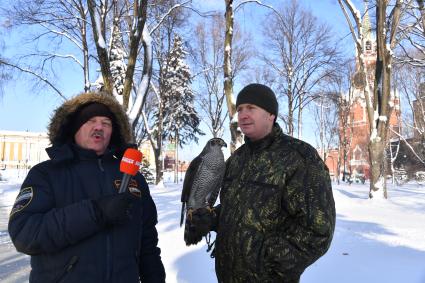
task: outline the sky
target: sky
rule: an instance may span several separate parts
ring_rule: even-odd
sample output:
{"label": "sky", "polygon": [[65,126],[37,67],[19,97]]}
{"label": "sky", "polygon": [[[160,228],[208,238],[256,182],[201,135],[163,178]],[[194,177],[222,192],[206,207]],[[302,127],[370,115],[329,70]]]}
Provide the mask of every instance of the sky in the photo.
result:
{"label": "sky", "polygon": [[[46,88],[40,89],[34,87],[34,83],[23,76],[17,76],[6,85],[0,98],[0,130],[41,132],[45,132],[53,110],[63,103],[63,99]],[[319,1],[299,0],[310,9],[319,19],[328,23],[334,28],[341,43],[351,47],[351,37],[347,37],[347,26],[339,6],[336,0],[323,0]],[[253,39],[258,41],[261,36],[260,23],[263,19],[261,16],[267,9],[252,3],[246,5],[236,13],[235,20],[245,29],[250,30],[253,34]],[[57,71],[57,77],[66,97],[70,97],[81,92],[81,72],[75,69],[63,68]],[[11,56],[21,51],[20,48],[21,32],[15,33],[3,33],[5,46],[4,55]],[[180,157],[185,160],[190,160],[199,153],[202,147],[211,136],[208,130],[204,125],[203,129],[208,135],[200,137],[199,145],[195,145],[195,151],[192,144],[180,151]],[[314,129],[317,127],[311,117],[305,115],[303,139],[315,146],[317,142]],[[194,4],[204,11],[215,9],[224,11],[224,1],[210,0],[195,0]],[[282,4],[281,0],[270,0],[261,2],[274,6]],[[235,96],[242,86],[235,84],[234,91]],[[229,133],[224,138],[229,141]]]}
{"label": "sky", "polygon": [[[425,283],[425,224],[425,184],[412,183],[397,187],[390,185],[388,191],[389,199],[367,199],[369,184],[333,184],[333,191],[336,207],[337,219],[333,241],[328,252],[305,271],[301,278],[302,283]],[[162,187],[150,186],[151,193],[157,207],[159,220],[157,227],[159,235],[159,245],[162,251],[162,258],[167,274],[167,283],[217,283],[214,270],[214,262],[206,252],[205,241],[195,246],[186,247],[183,240],[183,228],[179,226],[181,184],[174,184],[172,178],[167,176]],[[20,282],[27,282],[29,267],[29,257],[16,252],[7,233],[7,218],[22,181],[22,171],[18,179],[18,172],[8,172],[0,171],[5,176],[9,177],[8,181],[0,182],[0,281],[5,283]]]}

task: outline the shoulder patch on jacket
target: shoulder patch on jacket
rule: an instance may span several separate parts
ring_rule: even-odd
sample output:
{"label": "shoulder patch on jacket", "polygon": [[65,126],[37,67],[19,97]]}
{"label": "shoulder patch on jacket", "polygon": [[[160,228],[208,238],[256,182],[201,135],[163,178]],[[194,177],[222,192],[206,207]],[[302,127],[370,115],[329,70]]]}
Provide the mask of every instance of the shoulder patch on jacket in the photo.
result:
{"label": "shoulder patch on jacket", "polygon": [[15,213],[22,210],[23,209],[27,206],[28,206],[31,201],[33,197],[33,188],[31,187],[25,187],[27,188],[22,188],[17,196],[17,197],[10,213],[10,217]]}
{"label": "shoulder patch on jacket", "polygon": [[[141,194],[141,190],[138,188],[138,184],[136,180],[132,179],[131,179],[128,185],[128,190],[129,192],[137,197],[141,198],[142,192]],[[119,190],[121,184],[121,180],[115,180],[114,183],[115,188],[118,190]]]}

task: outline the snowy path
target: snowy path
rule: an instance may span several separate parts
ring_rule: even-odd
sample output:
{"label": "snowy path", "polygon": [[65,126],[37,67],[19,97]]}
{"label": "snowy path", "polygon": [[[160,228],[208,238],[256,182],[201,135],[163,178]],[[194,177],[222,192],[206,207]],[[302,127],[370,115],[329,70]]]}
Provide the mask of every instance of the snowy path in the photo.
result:
{"label": "snowy path", "polygon": [[20,186],[19,184],[6,184],[0,182],[0,282],[10,283],[14,282],[19,283],[28,281],[29,265],[29,256],[17,253],[8,235],[7,228],[8,216],[15,198]]}
{"label": "snowy path", "polygon": [[[337,223],[334,240],[328,253],[305,271],[300,283],[425,283],[425,186],[413,185],[406,185],[402,187],[389,187],[389,200],[375,199],[367,199],[368,185],[333,185],[337,211]],[[186,247],[183,241],[183,228],[179,227],[181,184],[166,183],[164,187],[151,187],[152,195],[157,205],[159,216],[159,244],[162,250],[162,257],[166,270],[168,283],[215,283],[214,262],[206,252],[205,243],[194,247]],[[10,209],[19,188],[17,184],[0,183],[0,282],[27,282],[29,267],[29,257],[17,253],[11,243],[7,233],[7,220]]]}

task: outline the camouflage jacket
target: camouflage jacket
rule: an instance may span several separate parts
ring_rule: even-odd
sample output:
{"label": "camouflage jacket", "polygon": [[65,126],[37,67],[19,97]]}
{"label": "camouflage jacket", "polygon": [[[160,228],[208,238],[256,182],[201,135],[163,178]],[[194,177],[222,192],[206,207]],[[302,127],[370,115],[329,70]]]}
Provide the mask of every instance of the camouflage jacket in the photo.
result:
{"label": "camouflage jacket", "polygon": [[327,251],[332,239],[335,223],[335,207],[328,170],[315,149],[306,143],[283,134],[281,128],[275,123],[272,133],[262,140],[255,142],[246,141],[227,161],[223,187],[219,197],[221,205],[218,226],[215,252],[218,282],[234,283],[239,282],[272,282],[289,283],[298,282],[303,271]]}

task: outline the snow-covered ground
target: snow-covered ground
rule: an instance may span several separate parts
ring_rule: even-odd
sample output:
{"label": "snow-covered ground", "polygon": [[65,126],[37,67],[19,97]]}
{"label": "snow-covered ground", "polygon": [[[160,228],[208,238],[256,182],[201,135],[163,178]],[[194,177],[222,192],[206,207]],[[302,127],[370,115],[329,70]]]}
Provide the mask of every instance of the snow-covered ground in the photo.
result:
{"label": "snow-covered ground", "polygon": [[[333,242],[328,253],[307,269],[301,279],[302,283],[425,283],[425,186],[410,184],[399,187],[389,186],[389,200],[367,198],[368,185],[350,185],[343,184],[339,185],[333,184],[337,211],[337,224]],[[214,271],[214,262],[206,252],[206,247],[204,243],[194,247],[186,247],[183,241],[183,228],[179,227],[181,184],[173,184],[167,177],[164,186],[152,186],[151,191],[158,208],[159,218],[158,228],[163,261],[166,269],[168,283],[200,283],[216,282]],[[0,282],[27,282],[29,267],[29,257],[16,253],[7,234],[7,218],[22,179],[15,175],[9,175],[9,181],[0,181]]]}

